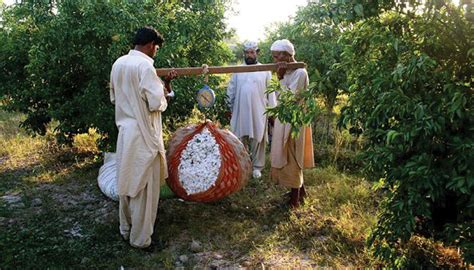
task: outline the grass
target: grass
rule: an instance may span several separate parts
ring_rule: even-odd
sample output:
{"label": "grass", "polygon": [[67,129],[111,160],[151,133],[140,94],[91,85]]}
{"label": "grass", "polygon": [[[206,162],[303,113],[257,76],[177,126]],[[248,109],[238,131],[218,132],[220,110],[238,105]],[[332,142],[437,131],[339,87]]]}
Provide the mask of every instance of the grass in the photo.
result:
{"label": "grass", "polygon": [[[20,197],[20,202],[12,204],[0,199],[0,269],[53,268],[97,268],[116,269],[121,266],[128,268],[174,268],[181,265],[185,268],[228,267],[246,266],[253,269],[266,267],[281,268],[359,267],[372,268],[378,264],[365,248],[365,238],[370,227],[375,223],[376,209],[376,199],[367,182],[359,176],[342,173],[331,167],[319,167],[305,172],[305,181],[310,196],[305,205],[296,211],[290,211],[286,206],[285,189],[270,182],[267,169],[260,180],[252,179],[243,190],[218,202],[203,204],[170,199],[160,201],[154,238],[166,244],[165,248],[150,255],[132,248],[121,240],[118,231],[118,204],[106,198],[98,189],[96,179],[101,162],[100,155],[79,153],[76,148],[57,146],[51,135],[44,137],[31,137],[17,127],[22,115],[0,112],[0,197],[8,195]],[[201,243],[202,249],[196,252],[190,251],[190,245],[193,240]],[[180,255],[185,255],[190,259],[184,262],[177,262]]]}

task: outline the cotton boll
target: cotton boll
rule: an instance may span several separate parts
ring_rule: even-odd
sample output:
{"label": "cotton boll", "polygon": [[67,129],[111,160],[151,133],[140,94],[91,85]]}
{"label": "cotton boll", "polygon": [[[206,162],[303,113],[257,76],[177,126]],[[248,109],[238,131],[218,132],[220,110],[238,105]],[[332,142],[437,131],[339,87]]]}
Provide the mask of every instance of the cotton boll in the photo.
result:
{"label": "cotton boll", "polygon": [[178,166],[179,179],[183,187],[188,195],[206,191],[215,184],[219,173],[221,162],[219,147],[214,137],[206,127],[200,132],[202,133],[197,134],[188,142],[186,147],[181,154],[179,168]]}

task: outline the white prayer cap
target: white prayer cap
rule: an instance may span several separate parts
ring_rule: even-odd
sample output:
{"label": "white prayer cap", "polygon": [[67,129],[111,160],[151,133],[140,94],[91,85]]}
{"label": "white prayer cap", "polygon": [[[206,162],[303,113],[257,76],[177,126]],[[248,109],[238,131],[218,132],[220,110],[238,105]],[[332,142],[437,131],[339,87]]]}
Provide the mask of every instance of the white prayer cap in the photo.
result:
{"label": "white prayer cap", "polygon": [[285,51],[289,53],[290,55],[294,56],[295,54],[295,50],[293,45],[290,41],[286,39],[281,39],[283,40],[278,40],[273,43],[271,47],[271,51]]}
{"label": "white prayer cap", "polygon": [[258,47],[257,42],[253,41],[246,41],[243,43],[244,49],[245,50],[251,49],[258,50]]}

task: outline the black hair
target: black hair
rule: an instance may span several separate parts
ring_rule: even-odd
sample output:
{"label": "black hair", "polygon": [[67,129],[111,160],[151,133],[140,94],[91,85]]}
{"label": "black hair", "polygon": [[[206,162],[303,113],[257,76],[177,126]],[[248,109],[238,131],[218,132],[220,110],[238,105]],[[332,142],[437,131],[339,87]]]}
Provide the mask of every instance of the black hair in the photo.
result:
{"label": "black hair", "polygon": [[161,35],[157,30],[152,27],[148,26],[146,26],[137,30],[137,31],[133,40],[133,45],[144,45],[149,43],[152,42],[156,45],[160,46],[161,47],[164,41],[163,37]]}

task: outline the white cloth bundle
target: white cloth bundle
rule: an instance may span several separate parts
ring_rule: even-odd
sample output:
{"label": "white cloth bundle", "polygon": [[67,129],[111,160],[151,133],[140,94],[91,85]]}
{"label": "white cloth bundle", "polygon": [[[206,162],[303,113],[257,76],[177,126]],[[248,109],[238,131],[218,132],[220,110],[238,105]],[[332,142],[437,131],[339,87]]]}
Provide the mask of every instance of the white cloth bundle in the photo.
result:
{"label": "white cloth bundle", "polygon": [[98,181],[98,185],[100,189],[106,196],[115,201],[119,201],[117,181],[116,158],[116,153],[104,153],[104,163],[99,170]]}

